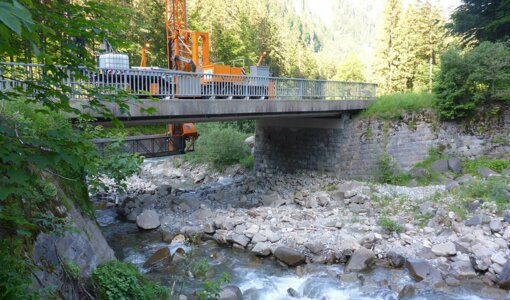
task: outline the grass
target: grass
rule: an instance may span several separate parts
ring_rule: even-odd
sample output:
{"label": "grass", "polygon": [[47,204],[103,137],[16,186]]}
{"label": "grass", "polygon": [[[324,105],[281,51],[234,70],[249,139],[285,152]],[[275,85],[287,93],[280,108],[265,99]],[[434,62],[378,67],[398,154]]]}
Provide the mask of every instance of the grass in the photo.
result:
{"label": "grass", "polygon": [[166,131],[166,125],[149,125],[147,126],[138,126],[128,127],[116,128],[106,127],[96,131],[99,138],[103,138],[120,135],[131,136],[151,135],[158,134],[164,134]]}
{"label": "grass", "polygon": [[384,216],[379,219],[378,224],[382,228],[389,231],[398,233],[403,231],[403,226],[399,223],[398,222],[387,217]]}
{"label": "grass", "polygon": [[487,157],[481,157],[476,159],[464,161],[463,167],[465,173],[477,174],[478,168],[485,167],[499,173],[506,169],[510,169],[510,160],[494,159]]}
{"label": "grass", "polygon": [[460,199],[467,203],[469,199],[482,199],[488,202],[495,202],[499,210],[501,211],[510,207],[510,201],[509,192],[507,191],[507,187],[510,183],[510,180],[503,178],[495,178],[481,179],[474,179],[463,185],[459,190],[458,195]]}
{"label": "grass", "polygon": [[361,114],[365,117],[378,118],[386,120],[392,120],[399,119],[404,113],[417,112],[429,109],[433,109],[436,101],[436,97],[434,94],[422,93],[400,93],[390,95],[380,96],[375,103]]}

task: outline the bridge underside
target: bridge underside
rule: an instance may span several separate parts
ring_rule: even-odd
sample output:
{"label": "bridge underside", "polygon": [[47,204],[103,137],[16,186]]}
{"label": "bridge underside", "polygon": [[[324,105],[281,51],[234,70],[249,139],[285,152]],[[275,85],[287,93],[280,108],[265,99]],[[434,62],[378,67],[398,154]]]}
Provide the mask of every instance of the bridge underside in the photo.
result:
{"label": "bridge underside", "polygon": [[[177,100],[163,100],[159,101],[143,100],[139,102],[128,103],[129,107],[128,112],[123,112],[113,103],[104,103],[116,116],[127,125],[142,125],[165,124],[173,122],[204,122],[230,120],[263,119],[274,118],[297,118],[337,117],[347,111],[357,111],[365,109],[374,101],[370,100],[252,100],[188,99],[179,99]],[[81,109],[86,100],[74,100],[72,105]],[[97,123],[108,123],[108,120],[98,118]],[[155,109],[154,113],[150,114],[145,111],[150,108]]]}

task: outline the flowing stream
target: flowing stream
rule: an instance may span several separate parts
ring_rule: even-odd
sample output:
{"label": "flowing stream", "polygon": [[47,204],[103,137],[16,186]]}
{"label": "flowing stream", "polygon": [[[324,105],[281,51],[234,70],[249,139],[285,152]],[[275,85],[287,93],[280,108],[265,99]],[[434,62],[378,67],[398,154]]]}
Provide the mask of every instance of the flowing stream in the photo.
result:
{"label": "flowing stream", "polygon": [[[296,299],[289,296],[287,290],[292,287],[302,299],[334,300],[351,299],[355,300],[370,299],[398,299],[398,292],[391,288],[392,285],[401,287],[414,282],[404,270],[379,268],[361,275],[352,274],[343,276],[343,265],[305,265],[305,275],[298,276],[295,268],[288,268],[281,265],[273,258],[261,259],[243,251],[219,246],[212,241],[200,242],[196,245],[170,244],[161,242],[161,234],[157,231],[141,231],[132,223],[127,223],[117,220],[115,210],[97,210],[97,217],[106,238],[119,259],[135,264],[152,279],[171,287],[178,292],[188,295],[201,288],[205,279],[213,280],[225,272],[231,274],[231,284],[238,286],[242,291],[245,299]],[[184,249],[188,254],[188,258],[162,271],[143,270],[143,263],[156,251],[163,247],[169,247],[172,253],[179,247]],[[428,290],[417,290],[417,294],[411,299],[489,299],[481,297],[480,292],[481,287],[466,284],[460,287],[443,292]],[[188,271],[195,263],[205,259],[210,268],[204,278],[194,279],[189,277]]]}

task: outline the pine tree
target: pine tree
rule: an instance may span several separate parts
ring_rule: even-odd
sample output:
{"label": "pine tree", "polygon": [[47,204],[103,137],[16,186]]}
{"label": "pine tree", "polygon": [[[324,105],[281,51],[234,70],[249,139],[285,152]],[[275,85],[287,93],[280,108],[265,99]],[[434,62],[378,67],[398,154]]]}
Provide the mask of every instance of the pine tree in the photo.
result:
{"label": "pine tree", "polygon": [[377,60],[375,68],[377,77],[380,84],[380,90],[384,93],[391,93],[403,90],[404,86],[400,80],[398,80],[401,75],[397,73],[400,71],[400,61],[399,56],[402,51],[402,40],[399,36],[400,32],[402,13],[402,5],[400,0],[388,0],[384,10],[384,24],[382,33],[379,39],[379,45],[377,55]]}

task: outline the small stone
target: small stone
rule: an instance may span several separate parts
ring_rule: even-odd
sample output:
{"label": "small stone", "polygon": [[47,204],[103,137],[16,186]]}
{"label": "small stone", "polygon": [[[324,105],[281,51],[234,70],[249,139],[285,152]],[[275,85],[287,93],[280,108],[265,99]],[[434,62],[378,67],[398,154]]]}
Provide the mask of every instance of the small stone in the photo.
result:
{"label": "small stone", "polygon": [[252,224],[248,229],[243,232],[247,237],[252,238],[259,230],[259,226],[255,224]]}
{"label": "small stone", "polygon": [[256,243],[264,242],[267,241],[267,237],[259,232],[255,234],[252,239],[251,242],[255,244]]}
{"label": "small stone", "polygon": [[448,241],[448,242],[440,244],[433,245],[431,249],[431,250],[435,255],[440,256],[452,256],[456,254],[456,247],[454,243],[450,241]]}
{"label": "small stone", "polygon": [[439,271],[431,266],[428,262],[424,260],[412,259],[408,259],[405,265],[410,274],[415,280],[420,281],[424,280],[425,279],[430,276],[435,277],[441,277],[441,275]]}
{"label": "small stone", "polygon": [[296,298],[300,298],[299,295],[299,293],[294,289],[293,288],[289,288],[288,290],[287,288],[287,292],[290,297]]}
{"label": "small stone", "polygon": [[216,230],[214,223],[208,223],[204,224],[204,233],[209,234],[214,234],[214,233]]}
{"label": "small stone", "polygon": [[186,240],[185,236],[181,234],[179,234],[174,236],[171,242],[174,243],[184,243]]}
{"label": "small stone", "polygon": [[232,242],[237,244],[243,247],[246,247],[250,241],[250,239],[244,235],[235,233],[232,233],[227,239]]}

